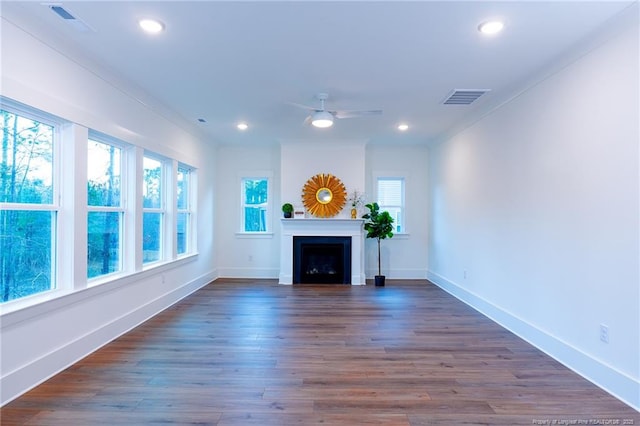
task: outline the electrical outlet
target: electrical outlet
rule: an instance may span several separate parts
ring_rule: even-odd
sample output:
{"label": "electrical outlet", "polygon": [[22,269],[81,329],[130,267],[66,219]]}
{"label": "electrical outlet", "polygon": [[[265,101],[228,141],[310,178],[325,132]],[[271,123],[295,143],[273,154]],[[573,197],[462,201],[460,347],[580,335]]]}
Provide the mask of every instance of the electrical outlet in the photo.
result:
{"label": "electrical outlet", "polygon": [[604,343],[609,343],[609,331],[608,326],[604,325],[605,324],[600,324],[600,340]]}
{"label": "electrical outlet", "polygon": [[467,279],[468,275],[467,270],[464,270],[463,273],[464,279]]}
{"label": "electrical outlet", "polygon": [[248,255],[248,260],[249,262],[253,261],[253,257],[252,255]]}

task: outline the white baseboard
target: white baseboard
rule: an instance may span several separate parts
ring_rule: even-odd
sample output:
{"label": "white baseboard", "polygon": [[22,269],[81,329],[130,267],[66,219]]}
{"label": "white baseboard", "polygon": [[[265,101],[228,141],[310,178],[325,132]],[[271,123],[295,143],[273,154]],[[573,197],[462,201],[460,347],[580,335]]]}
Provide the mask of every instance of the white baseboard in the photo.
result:
{"label": "white baseboard", "polygon": [[223,267],[218,269],[218,278],[236,278],[259,279],[279,279],[279,268],[238,268],[236,267],[226,268]]}
{"label": "white baseboard", "polygon": [[542,351],[575,372],[633,408],[640,411],[640,385],[639,381],[594,358],[588,354],[554,337],[506,311],[461,287],[455,283],[436,273],[428,271],[427,278],[439,287]]}
{"label": "white baseboard", "polygon": [[[382,271],[382,274],[386,276],[387,279],[408,279],[406,280],[420,279],[424,280],[427,276],[427,270],[422,268],[411,268],[399,269],[395,268],[388,271]],[[372,280],[374,276],[378,274],[378,269],[366,269],[366,277]]]}

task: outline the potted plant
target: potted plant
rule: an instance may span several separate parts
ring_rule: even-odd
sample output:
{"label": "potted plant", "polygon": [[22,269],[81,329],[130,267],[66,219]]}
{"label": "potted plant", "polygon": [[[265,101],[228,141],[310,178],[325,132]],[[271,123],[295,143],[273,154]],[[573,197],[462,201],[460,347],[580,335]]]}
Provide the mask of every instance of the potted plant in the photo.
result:
{"label": "potted plant", "polygon": [[385,286],[385,276],[381,274],[381,261],[380,240],[393,237],[393,225],[394,220],[391,216],[388,211],[380,211],[379,205],[376,202],[364,205],[369,209],[369,213],[364,214],[361,218],[366,219],[364,223],[364,229],[367,233],[366,238],[377,238],[378,250],[378,274],[374,278],[376,286]]}
{"label": "potted plant", "polygon": [[286,203],[282,205],[282,210],[284,214],[284,218],[290,218],[292,217],[292,213],[294,209],[292,204],[288,203]]}

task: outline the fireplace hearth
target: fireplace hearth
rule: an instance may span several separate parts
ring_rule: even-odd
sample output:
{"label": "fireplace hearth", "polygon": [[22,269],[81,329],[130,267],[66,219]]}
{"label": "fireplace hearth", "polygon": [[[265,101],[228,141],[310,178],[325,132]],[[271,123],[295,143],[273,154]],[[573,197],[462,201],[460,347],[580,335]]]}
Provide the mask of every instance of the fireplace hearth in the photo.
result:
{"label": "fireplace hearth", "polygon": [[326,284],[351,284],[351,237],[337,236],[295,236],[293,240],[293,283]]}

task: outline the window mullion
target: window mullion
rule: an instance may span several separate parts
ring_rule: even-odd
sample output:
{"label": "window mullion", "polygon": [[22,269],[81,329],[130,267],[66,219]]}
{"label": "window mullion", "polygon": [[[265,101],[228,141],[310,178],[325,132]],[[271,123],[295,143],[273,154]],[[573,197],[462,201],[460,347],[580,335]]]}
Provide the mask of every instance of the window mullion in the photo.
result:
{"label": "window mullion", "polygon": [[64,156],[58,156],[62,161],[54,161],[54,165],[58,168],[57,175],[60,180],[60,213],[58,217],[58,255],[60,288],[77,290],[87,287],[87,193],[86,189],[87,175],[87,151],[88,129],[76,124],[67,124],[62,127],[61,136],[65,146]]}
{"label": "window mullion", "polygon": [[177,228],[177,201],[176,197],[177,191],[177,178],[178,162],[175,160],[164,163],[165,178],[163,183],[164,187],[163,196],[164,194],[164,201],[163,205],[165,210],[165,216],[163,232],[164,237],[163,242],[163,252],[165,256],[165,260],[177,258],[177,235],[175,231]]}
{"label": "window mullion", "polygon": [[125,258],[123,267],[125,271],[139,271],[143,269],[142,230],[143,200],[142,184],[143,180],[143,166],[144,150],[138,146],[125,150],[126,177],[127,175],[126,196],[127,200],[124,227],[125,242],[124,249],[128,254]]}
{"label": "window mullion", "polygon": [[166,259],[168,255],[167,250],[168,245],[166,231],[168,225],[167,220],[166,202],[168,190],[167,186],[169,169],[167,161],[153,155],[144,153],[142,169],[143,204],[149,207],[143,207],[142,222],[142,264],[149,264],[155,263]]}

